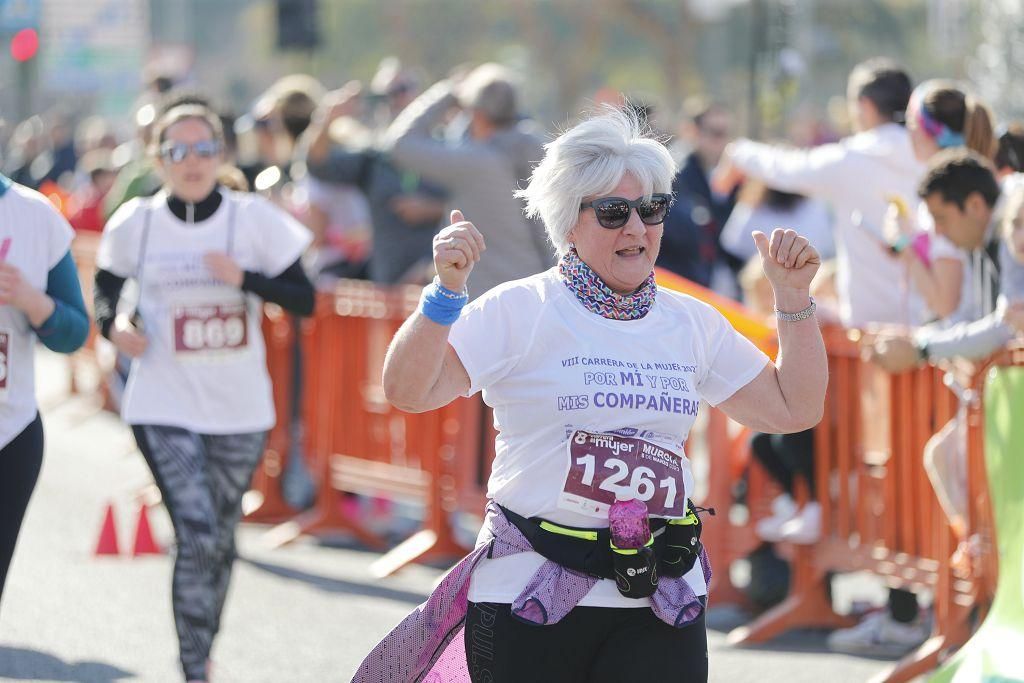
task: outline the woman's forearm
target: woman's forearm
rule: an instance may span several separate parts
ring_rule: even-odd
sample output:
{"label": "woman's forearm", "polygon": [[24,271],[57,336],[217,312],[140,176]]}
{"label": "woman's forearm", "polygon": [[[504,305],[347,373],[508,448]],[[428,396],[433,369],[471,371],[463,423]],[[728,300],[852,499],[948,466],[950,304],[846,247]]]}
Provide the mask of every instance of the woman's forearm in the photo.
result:
{"label": "woman's forearm", "polygon": [[34,328],[39,328],[48,320],[53,313],[56,307],[54,300],[44,292],[38,290],[34,290],[29,297],[22,310],[28,318],[30,325]]}
{"label": "woman's forearm", "polygon": [[[824,345],[816,317],[812,316],[796,322],[778,320],[778,330],[780,349],[776,363],[778,381],[792,424],[788,426],[795,431],[806,429],[818,423],[821,419],[828,376],[828,363]],[[781,312],[794,313],[804,310],[811,302],[807,290],[775,292],[776,308]]]}

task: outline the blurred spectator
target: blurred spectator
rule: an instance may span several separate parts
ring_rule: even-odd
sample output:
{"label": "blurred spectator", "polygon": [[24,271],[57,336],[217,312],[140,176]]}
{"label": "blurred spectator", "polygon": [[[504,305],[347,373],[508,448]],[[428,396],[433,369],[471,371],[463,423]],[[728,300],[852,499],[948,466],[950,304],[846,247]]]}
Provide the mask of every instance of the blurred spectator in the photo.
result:
{"label": "blurred spectator", "polygon": [[[316,275],[324,274],[333,278],[368,278],[369,263],[372,235],[371,210],[365,195],[357,186],[346,183],[329,183],[310,175],[303,179],[308,195],[307,225],[314,234],[309,270]],[[371,135],[355,118],[344,117],[335,120],[328,128],[332,144],[364,147],[369,144]]]}
{"label": "blurred spectator", "polygon": [[160,188],[161,180],[158,175],[149,148],[153,126],[158,114],[157,107],[152,104],[146,104],[137,110],[134,119],[136,127],[136,139],[130,143],[126,143],[116,150],[114,156],[116,161],[120,161],[122,165],[113,186],[107,194],[104,203],[105,216],[109,218],[121,205],[138,196],[151,196]]}
{"label": "blurred spectator", "polygon": [[291,180],[291,165],[298,139],[308,126],[314,111],[325,95],[325,89],[317,79],[305,74],[290,74],[279,79],[262,93],[254,104],[248,119],[240,122],[240,133],[253,136],[255,143],[239,161],[240,167],[255,190],[263,192],[269,191],[276,201],[280,201],[280,192]]}
{"label": "blurred spectator", "polygon": [[404,109],[416,98],[420,90],[420,78],[410,69],[404,67],[396,57],[391,56],[383,59],[370,82],[366,100],[369,110],[365,112],[377,131],[384,131]]}
{"label": "blurred spectator", "polygon": [[112,188],[117,177],[117,173],[110,151],[103,149],[95,149],[82,156],[77,170],[88,178],[86,185],[75,192],[71,197],[69,211],[69,222],[76,231],[102,232],[106,219],[104,208],[104,199]]}
{"label": "blurred spectator", "polygon": [[234,126],[234,132],[237,142],[237,161],[247,180],[250,185],[254,183],[257,176],[269,167],[276,163],[278,154],[275,136],[271,128],[270,111],[262,112],[258,118],[255,110],[238,118]]}
{"label": "blurred spectator", "polygon": [[822,259],[830,259],[836,254],[828,205],[820,200],[808,198],[802,195],[776,190],[756,181],[748,181],[740,192],[737,203],[722,232],[720,241],[723,248],[734,257],[747,262],[757,254],[751,235],[752,231],[783,227],[790,228],[808,239],[821,255]]}
{"label": "blurred spectator", "polygon": [[79,123],[75,130],[75,137],[74,144],[78,155],[82,156],[93,150],[102,149],[113,151],[118,145],[117,137],[110,124],[105,118],[98,116],[90,116]]}
{"label": "blurred spectator", "polygon": [[994,161],[998,176],[1002,178],[1013,173],[1020,173],[1024,168],[1024,125],[1020,122],[1014,122],[999,131],[998,137],[997,150]]}
{"label": "blurred spectator", "polygon": [[38,167],[33,164],[45,149],[44,135],[45,135],[44,123],[41,117],[33,116],[18,124],[15,128],[8,145],[8,151],[5,161],[4,174],[15,182],[33,189],[37,189],[41,181],[41,175],[37,175]]}
{"label": "blurred spectator", "polygon": [[[885,235],[891,250],[898,255],[910,283],[924,301],[931,315],[924,322],[944,320],[950,323],[977,317],[983,305],[981,301],[983,288],[974,280],[986,277],[986,270],[976,258],[972,268],[971,255],[935,230],[932,218],[923,202],[918,203],[916,213],[899,201],[890,201],[884,224]],[[987,106],[969,93],[949,81],[932,80],[920,84],[913,92],[907,109],[907,126],[915,155],[919,161],[926,163],[941,150],[966,147],[989,159],[994,156],[997,146],[993,131],[993,116]]]}
{"label": "blurred spectator", "polygon": [[[514,195],[517,189],[525,185],[534,165],[544,156],[541,141],[520,118],[517,89],[510,72],[491,62],[477,67],[458,86],[446,79],[437,83],[417,98],[394,122],[388,132],[391,153],[395,163],[441,185],[451,193],[451,207],[460,209],[467,220],[472,221],[483,234],[490,254],[476,265],[470,278],[470,296],[475,297],[502,283],[542,271],[554,264],[554,253],[539,223],[525,218],[522,204]],[[444,123],[452,108],[462,108],[470,119],[465,138],[446,143],[433,137],[432,132]]]}
{"label": "blurred spectator", "polygon": [[47,130],[48,144],[40,156],[40,171],[39,180],[40,184],[49,181],[60,184],[66,189],[72,186],[72,176],[76,168],[78,159],[71,125],[66,116],[57,111],[50,115]]}
{"label": "blurred spectator", "polygon": [[733,298],[740,298],[734,274],[742,267],[744,260],[734,258],[722,249],[718,238],[735,205],[736,191],[732,188],[725,194],[714,193],[709,184],[709,174],[717,164],[732,134],[732,116],[724,105],[692,98],[687,104],[688,119],[683,137],[691,141],[692,149],[685,158],[673,184],[675,201],[664,223],[664,234],[657,264],[701,285]]}
{"label": "blurred spectator", "polygon": [[911,335],[888,332],[872,342],[871,358],[891,372],[901,372],[925,361],[935,361],[957,357],[980,359],[992,353],[1012,338],[1014,331],[1009,319],[1018,319],[1024,299],[1024,269],[1019,265],[1024,258],[1024,233],[1019,229],[1023,216],[1024,188],[1015,183],[1002,218],[1002,227],[994,224],[1000,214],[995,208],[1001,190],[987,161],[975,153],[958,150],[949,150],[933,158],[919,191],[935,221],[936,230],[945,235],[962,249],[971,250],[981,247],[990,233],[1001,236],[1000,257],[1000,295],[996,308],[976,322],[958,324],[948,329],[934,325],[924,326]]}
{"label": "blurred spectator", "polygon": [[919,160],[925,162],[940,150],[955,147],[966,147],[989,159],[995,155],[998,144],[994,135],[994,118],[988,107],[971,94],[950,81],[932,80],[920,84],[914,91],[908,105],[906,122],[915,154]]}
{"label": "blurred spectator", "polygon": [[[368,275],[372,281],[383,284],[420,279],[421,264],[429,263],[432,239],[442,217],[445,193],[439,186],[424,181],[414,172],[398,168],[371,141],[355,133],[355,128],[350,125],[348,130],[334,128],[335,123],[357,116],[363,103],[362,88],[358,82],[351,82],[325,97],[303,139],[308,171],[314,179],[342,189],[359,188],[369,201],[373,246],[370,253]],[[339,144],[331,144],[331,129],[339,131]]]}
{"label": "blurred spectator", "polygon": [[844,325],[859,326],[874,322],[905,324],[922,322],[925,316],[923,301],[909,287],[903,292],[894,291],[894,284],[901,282],[902,267],[880,246],[888,196],[900,197],[908,206],[914,204],[915,186],[924,169],[914,156],[907,131],[902,125],[912,86],[907,72],[887,60],[874,59],[857,65],[850,74],[847,91],[848,107],[858,133],[840,142],[810,149],[792,150],[740,139],[729,146],[713,182],[720,192],[731,190],[745,175],[771,184],[774,188],[825,200],[833,209],[837,255],[837,288],[840,298],[840,315]]}

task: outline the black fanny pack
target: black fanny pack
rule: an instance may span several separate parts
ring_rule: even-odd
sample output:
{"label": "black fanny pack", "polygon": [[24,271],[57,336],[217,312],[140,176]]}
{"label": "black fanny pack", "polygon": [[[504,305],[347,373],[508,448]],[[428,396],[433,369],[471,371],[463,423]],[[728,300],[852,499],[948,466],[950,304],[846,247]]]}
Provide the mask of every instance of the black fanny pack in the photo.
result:
{"label": "black fanny pack", "polygon": [[659,575],[675,578],[683,575],[695,565],[702,548],[700,541],[702,522],[697,513],[707,511],[713,515],[715,510],[698,508],[688,501],[688,513],[685,518],[668,520],[657,518],[649,520],[653,539],[646,547],[637,549],[618,549],[613,546],[609,528],[591,529],[564,526],[538,518],[526,518],[504,507],[499,506],[506,517],[526,537],[535,552],[564,567],[598,578],[614,580],[621,594],[631,598],[649,597],[656,591]]}

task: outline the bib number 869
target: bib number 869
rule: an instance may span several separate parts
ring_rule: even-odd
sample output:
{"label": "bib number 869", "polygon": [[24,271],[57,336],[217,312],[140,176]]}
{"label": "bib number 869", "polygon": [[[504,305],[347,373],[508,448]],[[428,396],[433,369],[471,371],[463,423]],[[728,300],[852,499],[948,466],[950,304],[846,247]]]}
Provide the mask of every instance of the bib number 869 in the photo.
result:
{"label": "bib number 869", "polygon": [[239,317],[215,318],[204,320],[192,319],[185,322],[182,328],[182,340],[185,347],[192,350],[209,349],[234,348],[241,344],[245,336],[244,321]]}
{"label": "bib number 869", "polygon": [[631,471],[629,464],[619,458],[610,458],[603,460],[601,471],[598,471],[595,455],[590,454],[576,457],[576,464],[585,467],[581,483],[587,486],[594,486],[595,476],[598,480],[598,488],[625,497],[631,496],[646,502],[651,501],[659,492],[664,491],[664,500],[658,502],[667,509],[672,508],[678,494],[676,480],[669,476],[657,482],[655,471],[645,466],[639,466]]}

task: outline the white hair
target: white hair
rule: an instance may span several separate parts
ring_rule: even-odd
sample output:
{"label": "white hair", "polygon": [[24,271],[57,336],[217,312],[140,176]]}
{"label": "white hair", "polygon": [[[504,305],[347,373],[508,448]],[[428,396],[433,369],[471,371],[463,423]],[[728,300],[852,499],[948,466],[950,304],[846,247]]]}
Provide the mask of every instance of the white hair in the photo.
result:
{"label": "white hair", "polygon": [[675,170],[675,163],[665,145],[655,137],[649,126],[630,110],[605,106],[602,112],[576,125],[546,145],[544,158],[534,169],[527,187],[515,194],[526,201],[527,217],[541,219],[559,256],[569,250],[569,234],[579,221],[580,205],[584,199],[610,193],[628,173],[639,182],[644,198],[656,193],[670,193]]}

